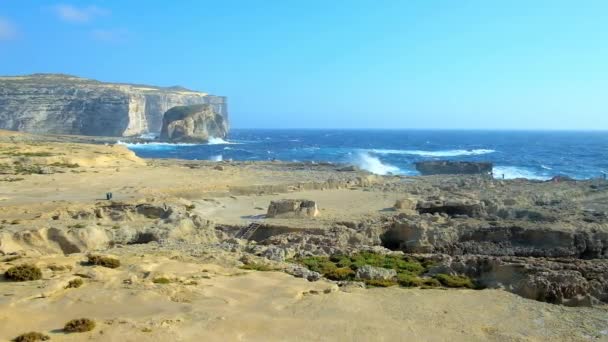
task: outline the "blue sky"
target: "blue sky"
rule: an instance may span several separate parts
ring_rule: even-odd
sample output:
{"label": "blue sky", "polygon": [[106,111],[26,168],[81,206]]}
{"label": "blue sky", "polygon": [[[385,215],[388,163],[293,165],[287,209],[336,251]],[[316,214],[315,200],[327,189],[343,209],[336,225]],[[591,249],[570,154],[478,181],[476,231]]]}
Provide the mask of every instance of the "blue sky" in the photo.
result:
{"label": "blue sky", "polygon": [[113,0],[63,2],[24,0],[0,0],[0,74],[9,75],[39,72],[62,72],[101,80],[166,85],[180,85],[228,97],[233,128],[348,128],[539,129],[608,129],[608,1],[518,1],[415,0],[409,1],[316,1],[167,1]]}

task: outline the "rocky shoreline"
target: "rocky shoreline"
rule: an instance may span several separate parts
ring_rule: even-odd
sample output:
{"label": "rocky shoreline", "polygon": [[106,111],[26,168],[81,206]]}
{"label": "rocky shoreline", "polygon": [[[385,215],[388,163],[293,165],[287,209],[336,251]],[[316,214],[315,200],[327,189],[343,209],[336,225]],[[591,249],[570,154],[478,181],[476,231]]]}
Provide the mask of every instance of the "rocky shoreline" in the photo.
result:
{"label": "rocky shoreline", "polygon": [[[0,137],[0,273],[22,264],[33,264],[41,269],[41,280],[14,283],[7,279],[0,283],[4,296],[0,301],[0,313],[19,304],[22,315],[31,314],[36,306],[30,298],[43,298],[51,308],[61,307],[72,292],[84,295],[97,288],[127,288],[139,297],[152,292],[191,306],[205,298],[206,285],[224,287],[226,274],[245,274],[252,289],[277,277],[290,284],[295,276],[295,287],[326,294],[333,304],[343,295],[389,296],[397,303],[414,291],[420,296],[440,296],[441,289],[457,298],[464,293],[482,297],[489,293],[503,303],[523,300],[530,313],[544,315],[550,303],[577,311],[584,324],[568,323],[569,340],[583,340],[585,336],[605,338],[601,317],[606,317],[608,300],[608,182],[602,180],[545,182],[521,180],[497,180],[477,175],[442,175],[411,177],[377,176],[339,165],[271,162],[225,162],[142,160],[122,146],[87,145],[59,138],[4,132]],[[164,336],[156,317],[140,315],[120,308],[139,330],[145,326],[153,330],[150,339]],[[495,328],[498,335],[469,330],[456,336],[466,340],[505,340],[515,337],[514,330]],[[115,271],[85,264],[88,253],[116,256],[122,263]],[[0,338],[9,338],[28,323],[14,318],[0,321]],[[77,290],[65,290],[68,282],[76,277],[86,284]],[[551,332],[541,336],[532,328],[523,334],[531,339],[552,338]],[[103,330],[116,335],[122,328],[107,323]],[[115,193],[112,202],[99,198],[106,192]],[[201,273],[199,264],[209,265],[214,271]],[[100,318],[109,319],[108,313],[93,310]],[[195,329],[189,317],[179,322]],[[137,257],[153,266],[138,266]],[[455,287],[474,290],[444,290]],[[158,285],[162,277],[168,285]],[[564,318],[570,311],[560,311]]]}

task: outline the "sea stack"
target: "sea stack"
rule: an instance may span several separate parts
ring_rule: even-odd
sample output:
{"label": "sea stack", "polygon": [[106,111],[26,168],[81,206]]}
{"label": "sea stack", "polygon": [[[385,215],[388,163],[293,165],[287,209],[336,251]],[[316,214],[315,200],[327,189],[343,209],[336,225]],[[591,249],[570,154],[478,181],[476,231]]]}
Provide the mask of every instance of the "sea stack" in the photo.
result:
{"label": "sea stack", "polygon": [[221,138],[225,138],[228,132],[228,123],[221,114],[217,113],[211,105],[205,104],[198,104],[200,105],[178,106],[171,109],[164,114],[160,138],[164,141],[179,142],[207,142],[211,137]]}

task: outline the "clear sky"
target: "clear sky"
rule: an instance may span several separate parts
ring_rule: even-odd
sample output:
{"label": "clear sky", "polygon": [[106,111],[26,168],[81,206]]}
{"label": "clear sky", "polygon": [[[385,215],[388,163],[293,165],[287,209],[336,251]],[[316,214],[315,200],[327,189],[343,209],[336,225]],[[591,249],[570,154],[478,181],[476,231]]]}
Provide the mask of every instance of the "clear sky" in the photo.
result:
{"label": "clear sky", "polygon": [[102,80],[163,85],[180,85],[228,97],[233,128],[403,128],[542,129],[608,129],[608,1],[516,0],[408,0],[391,1],[323,0],[163,1],[145,0],[68,1],[0,0],[0,74],[9,75],[43,72],[60,72]]}

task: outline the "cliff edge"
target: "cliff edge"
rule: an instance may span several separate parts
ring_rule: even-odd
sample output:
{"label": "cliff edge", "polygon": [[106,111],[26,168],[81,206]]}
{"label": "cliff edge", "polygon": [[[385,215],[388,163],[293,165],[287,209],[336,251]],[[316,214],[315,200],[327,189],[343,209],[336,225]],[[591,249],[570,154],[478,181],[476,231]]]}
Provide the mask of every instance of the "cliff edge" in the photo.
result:
{"label": "cliff edge", "polygon": [[144,85],[100,82],[95,80],[60,74],[32,74],[34,75],[0,77],[0,129],[4,129],[34,133],[69,134],[100,136],[134,136],[146,133],[160,133],[164,113],[175,106],[207,104],[227,121],[228,117],[226,98],[179,87],[160,87]]}

